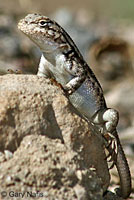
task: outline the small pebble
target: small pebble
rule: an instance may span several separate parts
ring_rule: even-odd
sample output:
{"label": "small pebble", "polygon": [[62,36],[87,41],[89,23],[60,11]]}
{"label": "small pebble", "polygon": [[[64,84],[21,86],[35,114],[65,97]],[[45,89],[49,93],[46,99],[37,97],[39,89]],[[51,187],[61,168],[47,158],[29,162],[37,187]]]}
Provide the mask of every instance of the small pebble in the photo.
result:
{"label": "small pebble", "polygon": [[4,150],[6,160],[8,160],[12,158],[13,157],[13,153],[7,150]]}

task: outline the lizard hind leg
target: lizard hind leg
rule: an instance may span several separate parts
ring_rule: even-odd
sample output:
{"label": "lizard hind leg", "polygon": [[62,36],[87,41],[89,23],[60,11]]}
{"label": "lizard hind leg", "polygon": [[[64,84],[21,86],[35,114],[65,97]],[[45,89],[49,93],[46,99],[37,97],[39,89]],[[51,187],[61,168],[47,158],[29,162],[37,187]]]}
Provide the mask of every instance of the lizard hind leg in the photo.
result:
{"label": "lizard hind leg", "polygon": [[112,133],[116,128],[118,123],[119,117],[118,111],[114,110],[116,109],[109,108],[105,108],[107,109],[100,110],[95,113],[92,117],[92,122],[97,125],[98,125],[103,128],[103,133],[106,132]]}
{"label": "lizard hind leg", "polygon": [[104,112],[102,117],[105,123],[105,127],[106,131],[110,132],[111,134],[116,128],[118,123],[119,117],[118,111],[117,111],[114,109],[110,108],[108,109]]}
{"label": "lizard hind leg", "polygon": [[[95,114],[92,118],[93,123],[97,125],[100,127],[100,131],[103,136],[105,145],[105,147],[109,153],[106,158],[108,162],[113,162],[113,163],[110,168],[111,169],[114,165],[117,159],[117,155],[118,151],[117,142],[115,135],[113,133],[116,129],[118,122],[119,116],[117,111],[111,108],[107,108],[103,110],[100,110],[96,113]],[[110,160],[107,159],[110,158]]]}

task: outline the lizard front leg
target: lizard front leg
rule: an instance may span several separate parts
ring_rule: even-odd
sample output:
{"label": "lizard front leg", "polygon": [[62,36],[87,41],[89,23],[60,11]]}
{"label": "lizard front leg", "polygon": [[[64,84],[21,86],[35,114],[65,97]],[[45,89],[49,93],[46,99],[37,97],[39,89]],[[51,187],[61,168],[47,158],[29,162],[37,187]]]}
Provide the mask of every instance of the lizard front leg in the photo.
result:
{"label": "lizard front leg", "polygon": [[[62,71],[63,70],[66,74],[67,72],[68,82],[65,84],[64,84],[58,80],[57,81],[57,77],[54,74],[53,70],[55,70],[55,66],[46,59],[43,54],[42,54],[41,58],[37,75],[39,76],[43,76],[43,77],[52,79],[56,81],[58,83],[55,85],[59,85],[64,91],[67,95],[69,95],[71,94],[79,88],[84,81],[86,77],[86,73],[84,69],[80,66],[79,68],[79,63],[73,62],[72,62],[69,60],[65,62],[64,59],[66,60],[66,59],[63,55],[62,61],[64,61],[62,65],[61,64],[62,68],[61,73]],[[62,73],[61,76],[62,78]]]}
{"label": "lizard front leg", "polygon": [[85,79],[85,76],[83,75],[81,76],[79,76],[72,78],[73,79],[69,81],[64,87],[65,94],[66,92],[69,96],[70,95],[78,89],[81,85]]}
{"label": "lizard front leg", "polygon": [[71,78],[69,82],[63,87],[65,91],[68,95],[70,95],[78,89],[82,84],[85,80],[87,76],[87,71],[81,66],[83,65],[81,65],[74,60],[72,61],[74,62],[68,61],[66,62],[66,66],[65,64],[64,67],[65,71],[69,74]]}

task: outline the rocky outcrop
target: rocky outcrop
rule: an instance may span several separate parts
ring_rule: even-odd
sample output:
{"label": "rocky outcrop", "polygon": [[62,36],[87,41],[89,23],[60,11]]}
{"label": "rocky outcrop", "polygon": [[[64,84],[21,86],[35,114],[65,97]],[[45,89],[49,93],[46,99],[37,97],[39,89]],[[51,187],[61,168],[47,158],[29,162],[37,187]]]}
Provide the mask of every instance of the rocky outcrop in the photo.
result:
{"label": "rocky outcrop", "polygon": [[[104,151],[103,146],[103,142],[99,136],[91,128],[84,120],[74,113],[74,110],[61,90],[61,89],[54,85],[52,85],[50,81],[43,78],[32,75],[6,75],[0,77],[0,151],[8,150],[13,152],[13,156],[6,157],[4,153],[0,153],[0,186],[1,184],[0,192],[5,191],[7,192],[7,199],[11,199],[10,191],[19,192],[24,192],[27,196],[29,191],[33,195],[38,195],[38,198],[42,199],[41,195],[49,199],[93,199],[91,200],[99,199],[99,200],[103,199],[103,193],[108,187],[110,178]],[[20,199],[20,197],[15,196],[15,199]],[[29,199],[26,195],[25,199]]]}

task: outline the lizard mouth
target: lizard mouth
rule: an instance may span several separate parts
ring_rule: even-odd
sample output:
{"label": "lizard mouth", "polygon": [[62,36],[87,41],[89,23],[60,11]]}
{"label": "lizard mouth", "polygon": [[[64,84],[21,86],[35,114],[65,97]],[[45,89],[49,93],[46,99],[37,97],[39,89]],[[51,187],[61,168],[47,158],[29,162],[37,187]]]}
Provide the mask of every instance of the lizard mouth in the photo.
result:
{"label": "lizard mouth", "polygon": [[29,22],[24,18],[25,19],[21,19],[18,24],[18,29],[20,30],[27,35],[34,33],[35,33],[34,28],[35,28],[34,24]]}

